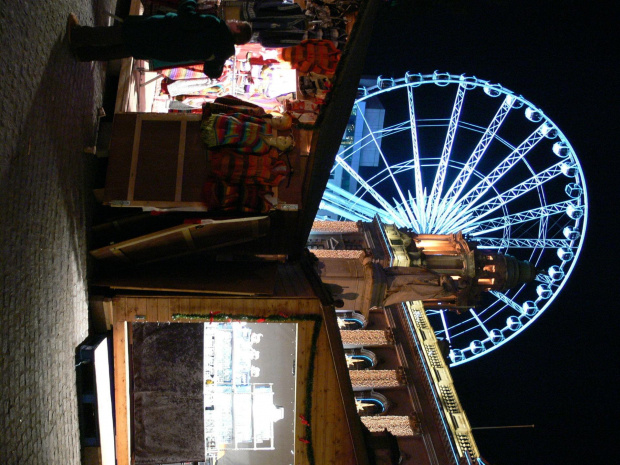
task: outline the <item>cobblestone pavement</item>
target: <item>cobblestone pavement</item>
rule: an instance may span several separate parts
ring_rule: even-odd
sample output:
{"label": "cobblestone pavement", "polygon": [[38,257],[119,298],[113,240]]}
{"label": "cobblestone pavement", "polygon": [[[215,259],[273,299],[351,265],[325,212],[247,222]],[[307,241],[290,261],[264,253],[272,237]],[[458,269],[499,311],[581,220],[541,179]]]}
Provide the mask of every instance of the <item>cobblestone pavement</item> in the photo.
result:
{"label": "cobblestone pavement", "polygon": [[0,38],[1,42],[0,123],[0,284],[2,288],[0,319],[1,366],[0,464],[80,464],[80,451],[75,368],[75,349],[88,335],[86,242],[90,199],[89,156],[82,153],[83,147],[93,144],[96,125],[96,111],[101,104],[105,72],[102,64],[77,63],[69,52],[65,29],[67,14],[75,11],[82,24],[107,24],[106,11],[114,11],[117,0],[0,0]]}

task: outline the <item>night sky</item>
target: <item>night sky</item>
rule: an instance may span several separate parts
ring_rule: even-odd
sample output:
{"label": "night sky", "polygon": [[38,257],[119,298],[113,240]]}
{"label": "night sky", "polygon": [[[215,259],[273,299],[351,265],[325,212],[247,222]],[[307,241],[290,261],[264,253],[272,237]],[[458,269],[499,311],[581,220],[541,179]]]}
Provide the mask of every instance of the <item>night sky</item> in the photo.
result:
{"label": "night sky", "polygon": [[494,465],[525,464],[580,464],[617,463],[620,418],[618,377],[619,354],[616,332],[620,327],[618,296],[617,233],[619,166],[616,107],[618,102],[617,47],[619,22],[613,22],[612,3],[568,0],[509,1],[401,0],[386,3],[376,23],[364,73],[399,78],[407,71],[426,74],[436,70],[459,74],[463,73],[499,83],[539,106],[561,129],[573,145],[585,173],[589,199],[590,214],[584,249],[567,285],[542,316],[520,336],[487,355],[452,370],[458,392],[473,427],[535,424],[535,428],[483,430],[474,432],[483,457]]}

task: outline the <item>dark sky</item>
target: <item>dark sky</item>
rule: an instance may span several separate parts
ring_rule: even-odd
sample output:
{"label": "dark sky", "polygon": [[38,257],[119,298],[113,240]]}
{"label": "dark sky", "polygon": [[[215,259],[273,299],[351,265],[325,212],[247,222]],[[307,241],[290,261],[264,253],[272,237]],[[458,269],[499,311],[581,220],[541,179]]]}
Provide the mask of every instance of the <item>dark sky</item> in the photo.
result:
{"label": "dark sky", "polygon": [[590,214],[584,249],[568,284],[546,312],[518,338],[483,357],[455,368],[452,373],[461,399],[473,427],[536,424],[534,429],[479,430],[474,433],[483,456],[493,465],[528,464],[580,464],[617,463],[620,422],[619,378],[620,356],[617,332],[620,328],[618,292],[620,274],[613,265],[619,257],[616,244],[620,178],[617,122],[618,86],[617,22],[610,2],[559,0],[467,0],[398,0],[392,8],[387,1],[377,20],[365,68],[365,74],[402,77],[406,71],[425,74],[436,70],[459,74],[463,73],[502,84],[542,108],[570,140],[584,169],[589,196]]}

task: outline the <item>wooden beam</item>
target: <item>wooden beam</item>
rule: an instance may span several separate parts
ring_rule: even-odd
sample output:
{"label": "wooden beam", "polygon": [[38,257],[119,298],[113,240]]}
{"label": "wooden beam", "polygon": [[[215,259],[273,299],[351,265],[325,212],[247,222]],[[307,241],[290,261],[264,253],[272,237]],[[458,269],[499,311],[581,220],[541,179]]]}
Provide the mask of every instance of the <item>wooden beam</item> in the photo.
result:
{"label": "wooden beam", "polygon": [[117,465],[131,465],[130,411],[128,355],[128,323],[121,319],[114,322],[113,333],[114,363],[115,397],[116,425],[116,449]]}
{"label": "wooden beam", "polygon": [[[133,78],[133,66],[134,58],[128,58],[122,59],[119,77],[119,82],[117,90],[117,97],[115,103],[115,113],[122,113],[130,111],[128,107],[129,93],[136,90],[130,85]],[[129,15],[139,15],[143,13],[143,7],[140,0],[131,0]]]}
{"label": "wooden beam", "polygon": [[137,171],[138,158],[139,154],[142,122],[141,115],[138,115],[136,119],[132,153],[130,169],[127,197],[128,202],[134,200],[134,194]]}
{"label": "wooden beam", "polygon": [[186,132],[187,134],[187,120],[182,120],[181,125],[179,138],[179,142],[178,157],[176,178],[175,193],[175,202],[182,201],[183,179],[183,174],[185,158]]}
{"label": "wooden beam", "polygon": [[129,200],[111,200],[105,204],[115,207],[148,207],[166,209],[181,211],[185,208],[189,208],[192,211],[207,211],[208,209],[204,203],[205,202],[189,201],[184,202],[164,201],[151,201]]}
{"label": "wooden beam", "polygon": [[355,457],[355,464],[360,465],[369,465],[368,453],[364,442],[361,424],[356,408],[347,365],[345,355],[335,314],[334,307],[330,306],[321,306],[323,319],[323,324],[326,331],[328,342],[332,356],[341,397],[345,412],[346,421],[353,446]]}

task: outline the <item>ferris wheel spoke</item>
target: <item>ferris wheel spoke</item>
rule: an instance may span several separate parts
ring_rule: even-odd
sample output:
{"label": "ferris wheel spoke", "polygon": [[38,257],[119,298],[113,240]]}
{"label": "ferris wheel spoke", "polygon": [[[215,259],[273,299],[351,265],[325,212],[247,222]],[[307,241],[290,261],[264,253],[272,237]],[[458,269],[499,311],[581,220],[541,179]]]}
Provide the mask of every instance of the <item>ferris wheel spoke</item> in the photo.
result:
{"label": "ferris wheel spoke", "polygon": [[[547,238],[547,234],[549,226],[549,221],[550,215],[544,215],[539,218],[538,225],[538,233],[537,237],[540,238]],[[537,188],[540,194],[544,195],[544,193],[540,186]],[[567,204],[566,209],[568,209],[568,205]]]}
{"label": "ferris wheel spoke", "polygon": [[440,198],[453,145],[456,131],[461,112],[466,90],[465,84],[461,83],[458,87],[444,143],[438,167],[436,173],[431,192],[427,205],[431,208],[430,217],[431,230],[435,233],[435,219],[438,215]]}
{"label": "ferris wheel spoke", "polygon": [[538,249],[551,249],[568,248],[572,247],[571,241],[567,239],[540,239],[532,238],[533,239],[522,238],[485,237],[475,238],[478,248],[483,249]]}
{"label": "ferris wheel spoke", "polygon": [[552,215],[563,214],[571,203],[570,201],[564,201],[553,204],[501,217],[478,221],[473,223],[468,227],[461,231],[474,237],[489,233],[506,227],[533,221],[541,220],[546,222],[547,218]]}
{"label": "ferris wheel spoke", "polygon": [[353,197],[348,191],[341,189],[336,186],[328,184],[322,200],[323,203],[321,207],[333,212],[347,217],[347,219],[354,221],[362,220],[371,221],[374,216],[378,215],[382,217],[387,217],[388,215],[380,209],[358,198]]}
{"label": "ferris wheel spoke", "polygon": [[[414,175],[416,199],[421,202],[423,198],[423,189],[421,169],[418,138],[417,131],[414,102],[414,94],[411,86],[407,87],[409,115],[410,119],[410,127],[412,142],[412,156],[414,167]],[[426,219],[420,216],[420,220],[426,225]],[[417,212],[421,213],[425,210],[419,208]]]}
{"label": "ferris wheel spoke", "polygon": [[424,312],[426,312],[427,316],[433,316],[441,313],[442,311],[443,310],[432,309],[428,309]]}
{"label": "ferris wheel spoke", "polygon": [[341,207],[325,200],[320,201],[320,209],[333,213],[349,221],[371,221],[371,217],[366,216],[361,213],[357,211],[354,212],[350,210]]}
{"label": "ferris wheel spoke", "polygon": [[409,130],[409,123],[405,121],[398,123],[383,129],[375,131],[375,134],[381,135],[381,137],[385,137]]}
{"label": "ferris wheel spoke", "polygon": [[[410,219],[412,223],[408,226],[414,230],[418,230],[420,229],[420,225],[413,209],[411,211],[413,215]],[[394,197],[393,200],[394,204],[401,215],[404,218],[408,217],[408,215],[404,208],[402,204],[398,202]],[[409,208],[412,208],[412,205],[409,205]]]}
{"label": "ferris wheel spoke", "polygon": [[522,306],[501,292],[493,290],[489,292],[493,295],[500,301],[517,311],[518,313],[523,314],[524,310]]}
{"label": "ferris wheel spoke", "polygon": [[410,204],[415,216],[419,221],[417,230],[420,231],[422,230],[422,223],[426,221],[424,215],[424,205],[418,202],[412,196],[410,191],[408,191],[409,204]]}
{"label": "ferris wheel spoke", "polygon": [[[347,162],[356,153],[361,152],[364,148],[373,145],[376,143],[371,134],[366,134],[359,139],[354,141],[354,143],[341,149],[338,154]],[[402,122],[376,131],[375,130],[374,135],[377,140],[408,130],[409,125],[408,122]],[[338,165],[334,165],[333,169]]]}
{"label": "ferris wheel spoke", "polygon": [[453,222],[451,227],[455,230],[461,230],[467,228],[475,221],[491,213],[509,202],[542,185],[548,181],[562,174],[561,162],[559,162],[522,182],[516,186],[473,208],[472,205],[461,214],[473,212],[475,217],[467,222]]}
{"label": "ferris wheel spoke", "polygon": [[528,153],[545,135],[547,126],[546,123],[540,126],[531,134],[513,151],[490,173],[457,202],[451,212],[451,216],[448,220],[452,219],[465,209],[479,201],[497,181]]}
{"label": "ferris wheel spoke", "polygon": [[470,308],[470,313],[473,317],[477,323],[480,328],[485,332],[488,337],[490,337],[490,333],[489,331],[478,315],[473,308]]}
{"label": "ferris wheel spoke", "polygon": [[[407,131],[409,126],[408,122],[404,121],[385,128],[379,129],[375,129],[374,132],[375,137],[378,136],[381,138],[393,135],[402,132]],[[362,137],[363,141],[368,139],[373,140],[370,133]]]}
{"label": "ferris wheel spoke", "polygon": [[[446,205],[445,211],[450,212],[463,189],[468,182],[478,163],[483,156],[512,107],[515,98],[510,95],[507,95],[497,112],[483,134],[468,160],[458,174],[455,180],[442,201],[442,204]],[[443,226],[444,219],[441,224]]]}
{"label": "ferris wheel spoke", "polygon": [[[377,207],[357,197],[353,194],[330,183],[328,183],[324,196],[324,200],[329,204],[348,212],[347,217],[355,221],[367,219],[371,221],[374,216],[379,215],[383,221],[392,221],[393,213]],[[358,215],[358,217],[350,217],[350,215]],[[400,223],[397,219],[396,224]]]}
{"label": "ferris wheel spoke", "polygon": [[397,211],[369,184],[347,163],[343,159],[336,155],[336,163],[343,167],[347,173],[361,185],[385,210],[385,211],[394,216],[394,221],[402,227],[406,226],[409,222],[407,218],[401,218]]}
{"label": "ferris wheel spoke", "polygon": [[444,333],[449,344],[451,344],[451,338],[449,329],[446,320],[445,315],[445,311],[440,311],[440,312],[442,324],[444,329]]}
{"label": "ferris wheel spoke", "polygon": [[368,135],[363,137],[358,141],[342,150],[338,154],[343,159],[347,161],[352,157],[353,157],[355,153],[361,152],[366,146],[374,145],[372,138]]}
{"label": "ferris wheel spoke", "polygon": [[362,111],[361,116],[365,126],[373,140],[381,158],[391,179],[393,184],[397,191],[402,202],[405,206],[406,213],[407,215],[406,219],[409,224],[410,225],[416,221],[400,187],[400,186],[391,170],[391,166],[388,162],[384,154],[382,149],[375,136],[375,134]]}

